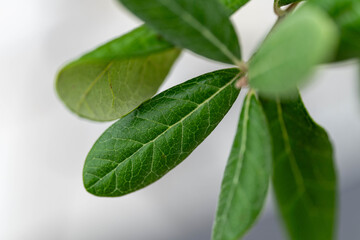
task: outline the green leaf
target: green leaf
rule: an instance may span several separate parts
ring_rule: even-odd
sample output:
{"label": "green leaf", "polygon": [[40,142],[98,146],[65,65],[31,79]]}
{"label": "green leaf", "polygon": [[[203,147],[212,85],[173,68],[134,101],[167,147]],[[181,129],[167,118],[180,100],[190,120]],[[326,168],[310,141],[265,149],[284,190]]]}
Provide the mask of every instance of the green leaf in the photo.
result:
{"label": "green leaf", "polygon": [[241,76],[237,68],[218,71],[201,76],[174,87],[161,93],[150,100],[144,103],[132,112],[118,121],[105,131],[95,144],[87,156],[84,168],[83,177],[85,187],[90,193],[100,196],[121,196],[144,187],[156,181],[185,159],[213,130],[226,114],[239,94],[239,90],[235,88],[235,81]]}
{"label": "green leaf", "polygon": [[251,0],[220,0],[220,1],[226,8],[230,10],[230,14],[234,13],[235,12]]}
{"label": "green leaf", "polygon": [[264,42],[257,52],[250,61],[249,74],[249,84],[255,89],[259,90],[268,96],[279,95],[292,95],[296,86],[304,83],[312,72],[315,66],[331,58],[335,49],[337,37],[337,32],[336,27],[330,18],[321,10],[313,6],[305,5],[304,6],[281,22],[279,24]]}
{"label": "green leaf", "polygon": [[266,196],[271,168],[271,142],[265,115],[259,102],[256,98],[254,92],[250,92],[245,100],[239,121],[238,128],[224,175],[213,232],[212,240],[235,240],[243,236],[255,221],[264,203]]}
{"label": "green leaf", "polygon": [[278,2],[278,6],[283,6],[297,2],[303,1],[301,0],[279,0]]}
{"label": "green leaf", "polygon": [[360,0],[312,0],[311,2],[318,5],[323,9],[331,16],[338,26],[340,33],[340,40],[338,49],[337,54],[335,59],[337,61],[360,57]]}
{"label": "green leaf", "polygon": [[67,107],[80,116],[94,120],[101,121],[105,121],[117,119],[126,114],[154,95],[164,80],[181,50],[175,48],[146,26],[142,26],[129,33],[106,44],[70,63],[61,70],[57,77],[56,86],[59,97],[63,100]]}
{"label": "green leaf", "polygon": [[211,59],[227,63],[233,63],[237,64],[241,58],[239,45],[236,33],[229,19],[229,13],[221,3],[217,0],[196,1],[192,0],[118,0],[125,6],[150,26],[160,33],[163,37],[177,46],[189,49],[196,53]]}
{"label": "green leaf", "polygon": [[307,112],[299,96],[292,100],[269,100],[262,98],[261,101],[268,119],[273,142],[273,156],[274,162],[273,183],[279,207],[291,238],[295,240],[313,239],[320,240],[330,240],[334,238],[336,203],[336,179],[333,160],[333,153],[331,144],[325,131],[313,121]]}

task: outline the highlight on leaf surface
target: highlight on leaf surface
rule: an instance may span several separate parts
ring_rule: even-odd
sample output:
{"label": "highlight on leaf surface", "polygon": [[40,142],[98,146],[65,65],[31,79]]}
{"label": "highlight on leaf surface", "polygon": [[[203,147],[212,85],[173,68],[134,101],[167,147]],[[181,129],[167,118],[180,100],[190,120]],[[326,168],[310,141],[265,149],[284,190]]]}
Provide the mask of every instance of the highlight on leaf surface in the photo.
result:
{"label": "highlight on leaf surface", "polygon": [[235,83],[241,76],[238,69],[228,69],[209,73],[193,79],[169,89],[161,93],[143,104],[108,128],[96,142],[89,153],[86,159],[83,174],[85,188],[91,193],[100,196],[120,196],[140,189],[156,181],[185,159],[213,130],[226,114],[239,94],[239,90],[235,88]]}
{"label": "highlight on leaf surface", "polygon": [[333,150],[327,134],[324,130],[311,119],[305,108],[299,95],[294,100],[271,100],[264,98],[260,98],[269,123],[273,146],[273,184],[279,208],[291,239],[296,240],[312,239],[321,240],[327,240],[334,239],[335,234],[336,200],[337,189],[336,178],[336,174],[334,169]]}
{"label": "highlight on leaf surface", "polygon": [[241,58],[240,49],[237,36],[233,26],[229,18],[229,11],[217,0],[196,1],[192,0],[117,0],[120,2],[137,16],[154,29],[166,39],[179,47],[186,48],[198,54],[214,60],[226,63],[232,63],[237,64]]}
{"label": "highlight on leaf surface", "polygon": [[145,26],[142,26],[86,54],[80,58],[68,64],[59,72],[56,83],[56,88],[59,96],[68,108],[80,116],[86,118],[98,121],[108,121],[117,119],[126,114],[154,95],[163,82],[179,54],[180,50],[174,47],[169,43],[164,40],[157,34]]}
{"label": "highlight on leaf surface", "polygon": [[225,171],[222,183],[216,216],[213,229],[212,240],[236,240],[243,236],[255,221],[261,210],[266,198],[271,168],[271,141],[266,118],[261,105],[257,99],[254,92],[250,91],[245,99],[239,121],[237,131]]}
{"label": "highlight on leaf surface", "polygon": [[301,86],[308,78],[316,66],[332,58],[336,47],[338,34],[336,26],[326,13],[314,6],[305,3],[300,9],[280,22],[260,47],[250,61],[249,66],[249,82],[250,86],[268,96],[289,96],[296,94],[294,90],[299,85]]}

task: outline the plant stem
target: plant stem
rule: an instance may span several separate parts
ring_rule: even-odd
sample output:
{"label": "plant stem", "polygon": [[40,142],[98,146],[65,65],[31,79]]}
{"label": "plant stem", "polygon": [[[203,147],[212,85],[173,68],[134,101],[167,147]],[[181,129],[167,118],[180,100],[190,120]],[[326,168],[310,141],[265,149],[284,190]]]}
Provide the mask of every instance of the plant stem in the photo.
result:
{"label": "plant stem", "polygon": [[287,14],[287,11],[286,10],[282,10],[279,6],[279,0],[275,0],[274,3],[274,11],[276,15],[280,18]]}
{"label": "plant stem", "polygon": [[237,62],[236,64],[243,73],[247,73],[248,71],[248,64],[242,60],[242,61]]}
{"label": "plant stem", "polygon": [[286,10],[281,9],[281,7],[279,5],[279,0],[275,0],[274,3],[274,11],[276,15],[280,18],[282,18],[288,14],[297,7],[297,5],[301,2],[296,2],[289,5],[290,6],[285,9]]}

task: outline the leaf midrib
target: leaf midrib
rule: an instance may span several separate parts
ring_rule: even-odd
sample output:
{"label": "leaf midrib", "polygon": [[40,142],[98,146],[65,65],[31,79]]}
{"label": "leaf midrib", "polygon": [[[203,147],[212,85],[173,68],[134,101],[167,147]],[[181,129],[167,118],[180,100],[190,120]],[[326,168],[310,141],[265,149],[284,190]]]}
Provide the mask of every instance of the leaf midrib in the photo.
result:
{"label": "leaf midrib", "polygon": [[[104,68],[95,78],[89,85],[87,89],[85,90],[81,96],[79,101],[77,104],[77,109],[76,111],[80,112],[80,110],[83,104],[87,104],[86,105],[89,111],[91,111],[95,116],[95,114],[91,108],[87,103],[86,99],[90,93],[93,89],[95,85],[101,78],[105,76],[106,72],[108,74],[107,79],[108,77],[109,87],[112,95],[112,104],[110,109],[109,110],[108,114],[115,110],[115,101],[117,97],[114,93],[113,89],[109,85],[113,82],[109,75],[110,71],[111,68],[114,63],[118,61],[124,61],[126,60],[127,63],[125,73],[125,77],[122,79],[125,79],[125,83],[128,79],[128,69],[130,64],[133,59],[138,59],[136,58],[127,58],[129,59],[124,58],[124,59],[114,59],[110,60],[106,66]],[[153,55],[149,55],[145,57],[143,57],[142,70],[141,75],[143,79],[144,77],[144,73],[146,66],[147,63],[148,65],[149,60],[152,56]],[[112,120],[119,119],[117,118],[113,118]],[[107,115],[104,112],[103,115]]]}
{"label": "leaf midrib", "polygon": [[91,189],[103,179],[113,172],[117,170],[120,166],[124,164],[134,155],[142,149],[150,144],[154,142],[160,137],[165,134],[171,129],[180,123],[195,112],[201,107],[203,106],[211,100],[231,84],[238,79],[241,74],[241,72],[240,72],[231,80],[222,87],[217,90],[219,91],[216,92],[207,99],[202,103],[200,104],[193,110],[182,118],[177,122],[172,125],[169,126],[166,130],[161,133],[156,137],[150,141],[146,143],[128,157],[122,161],[118,163],[116,167],[109,171],[107,174],[100,178],[90,186],[89,185],[88,189]]}
{"label": "leaf midrib", "polygon": [[[229,192],[231,195],[226,203],[225,209],[223,213],[220,217],[221,219],[225,219],[224,224],[226,224],[227,220],[226,216],[228,215],[232,199],[233,199],[235,193],[235,189],[239,188],[238,180],[241,173],[243,163],[244,159],[247,142],[247,131],[249,119],[249,115],[250,105],[251,98],[254,93],[253,92],[249,92],[249,94],[246,100],[245,105],[244,114],[244,118],[242,126],[243,129],[241,137],[241,144],[239,154],[238,153],[239,159],[236,165],[236,169],[233,179],[232,177],[232,181],[231,190],[230,188]],[[225,229],[223,226],[220,236],[222,236]],[[235,187],[236,184],[236,188]]]}
{"label": "leaf midrib", "polygon": [[[309,197],[307,189],[305,185],[304,179],[301,172],[296,160],[296,158],[294,154],[291,146],[289,137],[285,122],[283,117],[283,113],[281,104],[279,98],[276,99],[277,113],[279,122],[282,134],[282,136],[284,140],[285,150],[287,154],[289,157],[290,162],[291,170],[293,173],[293,177],[294,175],[296,185],[298,186],[300,190],[296,191],[300,198],[303,194],[308,201],[312,206],[311,205],[312,209],[314,205],[312,202],[310,197]],[[297,197],[293,200],[296,201],[298,197]],[[309,206],[307,205],[305,204],[305,206]]]}
{"label": "leaf midrib", "polygon": [[231,52],[221,40],[220,40],[200,22],[174,1],[171,2],[174,4],[168,4],[168,2],[163,0],[158,0],[159,2],[170,10],[175,14],[177,15],[186,22],[187,22],[189,26],[200,32],[204,37],[204,38],[209,40],[213,45],[220,49],[222,53],[226,56],[236,65],[241,61],[233,54]]}
{"label": "leaf midrib", "polygon": [[89,86],[84,92],[81,96],[79,102],[78,101],[77,111],[79,112],[81,107],[84,103],[86,99],[86,98],[92,89],[95,85],[105,74],[110,68],[113,64],[113,61],[110,61],[101,73],[97,75],[97,77],[93,80]]}

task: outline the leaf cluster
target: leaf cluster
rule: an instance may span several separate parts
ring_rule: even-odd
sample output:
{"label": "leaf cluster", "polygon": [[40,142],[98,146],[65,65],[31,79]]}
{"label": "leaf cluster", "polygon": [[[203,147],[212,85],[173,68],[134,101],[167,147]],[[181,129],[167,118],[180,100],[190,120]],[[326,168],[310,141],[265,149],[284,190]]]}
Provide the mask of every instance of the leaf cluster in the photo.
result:
{"label": "leaf cluster", "polygon": [[[309,0],[303,3],[292,0],[275,0],[273,7],[279,19],[247,63],[242,57],[240,44],[230,16],[250,0],[117,0],[146,24],[97,48],[63,67],[57,76],[56,87],[59,96],[68,108],[79,116],[97,121],[118,120],[99,137],[86,158],[83,173],[84,187],[91,193],[98,196],[115,197],[124,195],[145,187],[159,179],[185,159],[217,126],[232,106],[240,92],[249,88],[239,117],[239,121],[232,149],[225,170],[212,235],[212,240],[235,240],[243,237],[256,220],[263,207],[270,181],[274,188],[279,209],[290,239],[306,239],[327,240],[336,238],[336,203],[337,187],[332,146],[326,131],[315,123],[309,115],[302,101],[298,88],[307,83],[318,65],[360,58],[360,2],[356,0]],[[217,61],[233,65],[233,68],[208,73],[182,83],[154,96],[179,56],[183,48],[198,55]]]}

